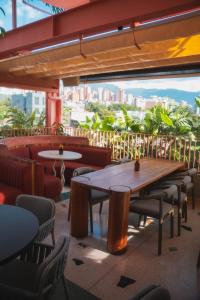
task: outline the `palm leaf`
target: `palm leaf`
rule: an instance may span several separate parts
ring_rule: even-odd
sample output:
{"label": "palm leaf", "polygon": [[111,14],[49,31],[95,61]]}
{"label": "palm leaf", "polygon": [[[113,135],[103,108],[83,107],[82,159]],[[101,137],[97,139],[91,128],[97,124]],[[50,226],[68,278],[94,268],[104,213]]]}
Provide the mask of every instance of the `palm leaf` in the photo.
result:
{"label": "palm leaf", "polygon": [[0,9],[0,10],[4,15],[5,17],[5,12],[1,6]]}

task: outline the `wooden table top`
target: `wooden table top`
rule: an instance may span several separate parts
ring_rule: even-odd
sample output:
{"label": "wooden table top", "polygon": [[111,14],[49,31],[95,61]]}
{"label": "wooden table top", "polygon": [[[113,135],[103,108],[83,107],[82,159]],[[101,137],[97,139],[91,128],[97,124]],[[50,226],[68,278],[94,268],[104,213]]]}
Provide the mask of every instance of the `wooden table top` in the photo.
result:
{"label": "wooden table top", "polygon": [[80,176],[72,178],[72,182],[79,182],[79,183],[89,187],[108,192],[114,189],[114,190],[123,191],[126,187],[132,192],[136,192],[144,187],[181,168],[184,167],[184,163],[175,161],[156,159],[140,159],[140,170],[136,172],[134,169],[135,161],[118,165],[93,172]]}

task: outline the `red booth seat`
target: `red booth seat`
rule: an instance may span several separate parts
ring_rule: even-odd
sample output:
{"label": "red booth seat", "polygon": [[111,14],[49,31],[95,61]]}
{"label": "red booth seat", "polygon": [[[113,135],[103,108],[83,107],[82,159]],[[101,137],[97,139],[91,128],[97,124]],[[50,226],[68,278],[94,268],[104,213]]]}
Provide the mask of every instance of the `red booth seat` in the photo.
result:
{"label": "red booth seat", "polygon": [[2,157],[0,160],[0,204],[15,204],[16,196],[22,193],[26,193],[31,194],[32,192],[32,186],[31,181],[32,183],[31,164],[28,162],[15,160],[11,158]]}

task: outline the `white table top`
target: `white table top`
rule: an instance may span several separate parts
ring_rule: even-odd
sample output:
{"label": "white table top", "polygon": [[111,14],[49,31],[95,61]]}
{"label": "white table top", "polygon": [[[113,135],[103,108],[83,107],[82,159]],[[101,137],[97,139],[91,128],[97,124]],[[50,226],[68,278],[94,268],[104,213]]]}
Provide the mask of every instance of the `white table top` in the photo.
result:
{"label": "white table top", "polygon": [[59,154],[59,150],[46,150],[48,151],[44,151],[38,152],[38,156],[49,159],[60,160],[74,160],[82,158],[82,154],[81,154],[77,152],[67,151],[63,151],[63,154]]}

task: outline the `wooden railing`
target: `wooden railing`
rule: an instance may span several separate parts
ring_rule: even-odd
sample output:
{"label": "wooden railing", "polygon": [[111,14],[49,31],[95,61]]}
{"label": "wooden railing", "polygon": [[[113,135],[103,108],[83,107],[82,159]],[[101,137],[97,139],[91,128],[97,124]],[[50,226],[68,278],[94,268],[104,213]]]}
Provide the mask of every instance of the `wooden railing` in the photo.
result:
{"label": "wooden railing", "polygon": [[[98,131],[79,128],[67,127],[64,130],[64,134],[68,135],[88,137],[91,146],[112,147],[112,159],[120,159],[126,157],[133,159],[137,156],[142,157],[149,157],[162,158],[171,160],[184,161],[190,167],[197,167],[200,172],[200,140],[195,140],[195,141],[182,137],[161,135],[155,136],[148,134],[138,134],[127,132],[105,131]],[[19,129],[5,129],[0,131],[0,135],[3,137],[22,136],[43,135],[55,135],[56,131],[55,128],[49,127],[43,128]]]}
{"label": "wooden railing", "polygon": [[100,131],[90,130],[79,128],[70,128],[65,128],[65,133],[71,135],[88,137],[91,145],[98,146],[108,147],[112,147],[113,152],[112,155],[113,159],[120,159],[126,157],[133,159],[137,156],[142,157],[149,157],[162,158],[172,160],[183,161],[187,163],[188,167],[195,167],[200,168],[200,140],[193,141],[182,137],[171,136],[161,135],[155,136],[148,134],[138,134],[127,132],[104,131]]}
{"label": "wooden railing", "polygon": [[0,134],[1,138],[9,137],[22,136],[26,136],[43,135],[55,135],[56,133],[55,128],[51,127],[38,127],[34,128],[0,128]]}

